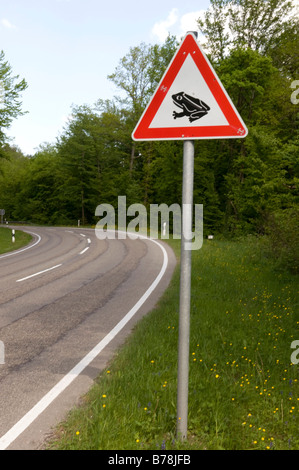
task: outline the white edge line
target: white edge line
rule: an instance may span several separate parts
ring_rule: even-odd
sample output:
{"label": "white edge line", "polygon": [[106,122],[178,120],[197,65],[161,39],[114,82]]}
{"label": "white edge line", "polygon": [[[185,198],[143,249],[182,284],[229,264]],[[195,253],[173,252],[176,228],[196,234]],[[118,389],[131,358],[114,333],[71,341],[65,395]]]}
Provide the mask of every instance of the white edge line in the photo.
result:
{"label": "white edge line", "polygon": [[57,268],[61,266],[62,266],[62,264],[58,264],[58,265],[52,267],[39,272],[33,274],[18,280],[15,282],[21,282],[31,278],[39,275],[52,270]]}
{"label": "white edge line", "polygon": [[26,247],[22,249],[10,252],[6,254],[0,256],[0,259],[10,256],[18,254],[32,248],[38,244],[41,240],[41,236],[33,232],[29,232],[25,231],[23,232],[28,233],[32,235],[34,235],[39,238],[38,239],[35,243]]}
{"label": "white edge line", "polygon": [[158,275],[151,285],[139,300],[133,307],[113,329],[66,375],[30,410],[4,435],[0,439],[0,450],[4,450],[23,432],[30,426],[33,422],[81,373],[115,337],[132,318],[145,302],[155,289],[161,280],[165,273],[168,265],[168,256],[166,250],[160,243],[153,239],[143,236],[138,237],[147,239],[158,245],[161,249],[163,253],[163,265]]}

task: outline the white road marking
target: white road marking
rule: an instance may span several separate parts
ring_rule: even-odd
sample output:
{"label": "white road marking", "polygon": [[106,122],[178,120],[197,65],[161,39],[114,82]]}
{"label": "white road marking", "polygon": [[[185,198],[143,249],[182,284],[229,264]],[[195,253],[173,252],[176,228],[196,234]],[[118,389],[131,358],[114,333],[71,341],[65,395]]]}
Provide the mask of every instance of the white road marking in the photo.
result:
{"label": "white road marking", "polygon": [[87,247],[79,253],[81,255],[85,253],[89,248],[90,247]]}
{"label": "white road marking", "polygon": [[11,256],[21,253],[27,250],[32,248],[38,244],[41,240],[40,234],[39,236],[38,234],[31,232],[24,232],[35,236],[38,238],[36,242],[33,244],[26,247],[22,249],[10,252],[6,254],[0,256],[0,259]]}
{"label": "white road marking", "polygon": [[44,270],[33,274],[18,280],[15,282],[21,282],[31,278],[39,275],[52,270],[57,268],[63,265],[61,264],[54,266],[50,268]]}
{"label": "white road marking", "polygon": [[91,239],[89,237],[87,240],[88,244],[92,243],[91,242]]}
{"label": "white road marking", "polygon": [[164,247],[157,241],[144,236],[138,236],[141,238],[147,239],[158,245],[162,251],[163,255],[163,265],[158,275],[151,285],[139,300],[133,307],[113,329],[67,374],[30,410],[4,435],[0,439],[0,450],[5,450],[21,433],[25,431],[50,404],[64,391],[116,336],[132,318],[142,306],[158,285],[166,271],[168,264],[168,256]]}

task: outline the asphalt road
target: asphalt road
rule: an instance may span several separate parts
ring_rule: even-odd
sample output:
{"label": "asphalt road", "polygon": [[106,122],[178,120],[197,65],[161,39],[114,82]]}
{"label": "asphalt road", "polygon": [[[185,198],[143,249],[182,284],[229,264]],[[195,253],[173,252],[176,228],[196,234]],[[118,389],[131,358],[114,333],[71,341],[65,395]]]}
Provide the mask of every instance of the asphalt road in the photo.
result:
{"label": "asphalt road", "polygon": [[25,450],[41,449],[54,426],[63,420],[69,410],[80,402],[80,398],[90,387],[94,380],[109,363],[118,347],[122,344],[136,322],[154,306],[170,281],[175,264],[175,256],[168,246],[159,242],[141,238],[136,240],[126,239],[98,240],[94,230],[82,229],[22,227],[33,234],[34,238],[30,246],[16,252],[0,255],[0,340],[4,355],[4,364],[0,364],[0,449]]}

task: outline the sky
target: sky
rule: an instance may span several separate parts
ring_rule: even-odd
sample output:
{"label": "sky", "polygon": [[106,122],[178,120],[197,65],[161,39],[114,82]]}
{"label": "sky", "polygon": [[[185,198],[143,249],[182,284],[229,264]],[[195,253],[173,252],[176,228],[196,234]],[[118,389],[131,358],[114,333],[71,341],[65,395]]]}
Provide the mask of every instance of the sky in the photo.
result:
{"label": "sky", "polygon": [[119,93],[114,84],[106,78],[114,72],[121,58],[125,56],[131,48],[139,45],[143,42],[150,44],[162,44],[169,33],[176,36],[180,40],[188,30],[197,31],[196,21],[209,6],[209,0],[150,0],[146,1],[128,0],[0,0],[0,50],[4,51],[6,59],[11,66],[13,75],[26,80],[28,87],[22,94],[23,109],[27,114],[16,119],[7,133],[13,140],[11,144],[18,146],[25,155],[33,155],[41,144],[49,143],[54,144],[65,128],[73,105],[92,105],[99,99],[111,99]]}

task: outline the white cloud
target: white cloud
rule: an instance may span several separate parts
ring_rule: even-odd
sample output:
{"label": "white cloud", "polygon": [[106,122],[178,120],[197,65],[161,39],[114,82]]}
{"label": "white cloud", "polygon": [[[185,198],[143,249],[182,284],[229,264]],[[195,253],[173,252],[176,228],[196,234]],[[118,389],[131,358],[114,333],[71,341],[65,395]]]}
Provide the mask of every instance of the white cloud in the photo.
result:
{"label": "white cloud", "polygon": [[179,17],[177,8],[173,8],[170,12],[166,20],[161,21],[156,23],[155,24],[152,29],[152,33],[155,37],[156,35],[160,41],[163,42],[165,41],[169,33],[169,28],[170,28],[175,25],[178,21]]}
{"label": "white cloud", "polygon": [[199,10],[187,13],[181,16],[180,16],[178,8],[173,8],[166,19],[156,23],[155,24],[152,29],[152,35],[160,41],[160,42],[164,42],[167,37],[169,33],[176,36],[179,41],[189,31],[198,31],[198,26],[197,21],[199,17],[202,17],[205,10]]}
{"label": "white cloud", "polygon": [[1,25],[5,27],[7,29],[16,29],[16,26],[11,23],[8,19],[4,18],[0,20]]}
{"label": "white cloud", "polygon": [[198,31],[198,24],[197,22],[198,18],[202,16],[205,11],[206,10],[198,10],[200,11],[191,12],[186,14],[181,17],[180,22],[180,31],[181,35],[185,35],[188,31]]}

